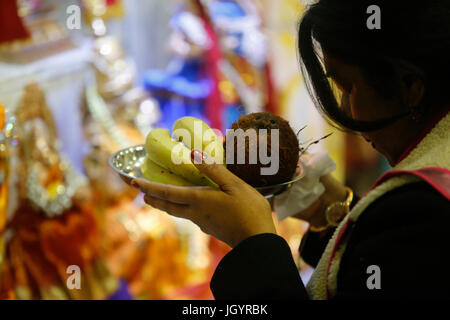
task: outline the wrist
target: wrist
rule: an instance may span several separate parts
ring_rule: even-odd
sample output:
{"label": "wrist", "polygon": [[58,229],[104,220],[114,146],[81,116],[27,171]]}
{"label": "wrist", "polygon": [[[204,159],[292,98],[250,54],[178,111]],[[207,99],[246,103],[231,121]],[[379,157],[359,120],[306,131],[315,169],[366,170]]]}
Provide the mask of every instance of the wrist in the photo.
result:
{"label": "wrist", "polygon": [[261,221],[258,223],[249,223],[246,227],[244,223],[240,232],[235,233],[235,235],[232,239],[228,244],[233,248],[246,239],[257,235],[264,234],[277,234],[277,231],[272,219],[271,217],[270,221]]}
{"label": "wrist", "polygon": [[271,230],[269,229],[265,229],[267,230],[261,230],[253,232],[246,233],[241,235],[237,237],[233,240],[228,243],[227,244],[232,248],[234,248],[247,239],[248,239],[255,236],[265,234],[273,234],[277,235],[277,233],[275,229]]}
{"label": "wrist", "polygon": [[313,204],[312,209],[314,213],[307,222],[308,222],[310,226],[314,229],[319,229],[325,227],[328,223],[326,219],[325,211],[327,206],[327,202],[323,196],[319,198],[320,199]]}
{"label": "wrist", "polygon": [[316,204],[315,214],[311,218],[309,222],[310,224],[310,229],[313,231],[322,231],[329,228],[333,226],[331,226],[326,213],[328,208],[334,204],[341,202],[345,202],[348,197],[348,192],[347,188],[329,175],[321,178],[321,182],[324,186],[325,190],[324,194],[320,197]]}

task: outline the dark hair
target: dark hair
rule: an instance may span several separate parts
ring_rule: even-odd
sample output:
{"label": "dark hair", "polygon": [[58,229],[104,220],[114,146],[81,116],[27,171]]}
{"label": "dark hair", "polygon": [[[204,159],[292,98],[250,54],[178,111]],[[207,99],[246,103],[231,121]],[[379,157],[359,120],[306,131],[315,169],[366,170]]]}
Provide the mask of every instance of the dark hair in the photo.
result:
{"label": "dark hair", "polygon": [[[340,109],[318,56],[314,40],[319,43],[323,51],[340,59],[345,63],[358,66],[369,83],[379,95],[389,99],[398,93],[398,81],[395,68],[401,63],[414,69],[424,84],[425,93],[420,106],[428,105],[424,113],[433,114],[441,110],[450,101],[449,86],[446,79],[450,74],[450,0],[320,0],[308,8],[300,24],[299,31],[299,48],[302,71],[310,94],[319,110],[333,124],[347,129],[361,132],[381,129],[407,114],[406,112],[392,118],[373,121],[357,121],[349,117]],[[381,29],[370,30],[366,25],[368,17],[367,8],[371,5],[377,5],[381,11]]]}

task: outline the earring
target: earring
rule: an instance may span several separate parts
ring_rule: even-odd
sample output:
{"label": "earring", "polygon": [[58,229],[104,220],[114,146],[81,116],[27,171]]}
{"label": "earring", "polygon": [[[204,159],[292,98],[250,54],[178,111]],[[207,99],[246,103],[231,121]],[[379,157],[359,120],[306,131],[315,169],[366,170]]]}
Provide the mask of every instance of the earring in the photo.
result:
{"label": "earring", "polygon": [[410,117],[413,121],[417,123],[421,122],[423,115],[423,111],[420,107],[416,106],[417,107],[411,107]]}

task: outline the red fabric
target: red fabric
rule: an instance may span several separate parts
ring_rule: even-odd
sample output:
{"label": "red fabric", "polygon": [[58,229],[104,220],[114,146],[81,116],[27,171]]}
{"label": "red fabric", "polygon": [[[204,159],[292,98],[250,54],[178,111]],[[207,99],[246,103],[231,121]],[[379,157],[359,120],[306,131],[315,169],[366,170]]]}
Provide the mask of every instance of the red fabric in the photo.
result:
{"label": "red fabric", "polygon": [[48,220],[39,212],[23,204],[15,214],[8,226],[15,233],[6,248],[6,268],[0,272],[0,296],[5,297],[15,286],[20,285],[38,294],[38,289],[46,289],[53,286],[60,286],[65,280],[61,277],[66,275],[67,266],[75,264],[80,266],[85,272],[99,257],[100,235],[96,219],[92,208],[86,206],[81,209],[76,209],[66,212],[62,216]]}
{"label": "red fabric", "polygon": [[450,170],[444,168],[434,167],[429,167],[413,171],[411,170],[396,170],[390,171],[386,173],[376,181],[372,189],[379,185],[383,182],[387,180],[392,177],[401,175],[406,174],[414,175],[420,178],[428,183],[440,193],[450,201]]}
{"label": "red fabric", "polygon": [[[277,92],[274,83],[271,65],[270,63],[270,59],[269,58],[264,68],[264,72],[266,80],[267,92],[267,98],[266,111],[269,112],[279,115],[279,111],[280,112],[278,103]],[[266,27],[264,19],[263,18],[262,24],[262,28],[265,29]]]}
{"label": "red fabric", "polygon": [[24,25],[21,19],[18,15],[18,9],[17,5],[16,0],[0,0],[0,44],[15,41],[13,40],[25,39],[29,38],[29,34]]}
{"label": "red fabric", "polygon": [[266,107],[266,111],[276,114],[279,114],[279,109],[277,103],[276,95],[276,91],[274,85],[272,75],[272,71],[269,63],[267,63],[265,67],[265,72],[267,87],[267,95],[268,99]]}
{"label": "red fabric", "polygon": [[205,57],[206,61],[206,72],[212,81],[213,83],[213,89],[207,100],[206,107],[206,115],[210,122],[212,128],[223,130],[223,115],[224,105],[219,88],[220,72],[218,66],[218,64],[222,57],[218,36],[214,29],[213,25],[205,9],[200,0],[193,0],[194,5],[196,6],[198,10],[211,43],[211,47],[208,49]]}

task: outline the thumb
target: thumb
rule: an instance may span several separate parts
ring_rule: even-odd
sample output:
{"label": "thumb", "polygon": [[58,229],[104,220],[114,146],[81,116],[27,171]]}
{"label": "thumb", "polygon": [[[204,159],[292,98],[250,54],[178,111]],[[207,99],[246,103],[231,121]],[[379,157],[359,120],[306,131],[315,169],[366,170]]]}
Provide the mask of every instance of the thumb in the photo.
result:
{"label": "thumb", "polygon": [[191,152],[191,157],[192,161],[199,171],[204,174],[217,184],[219,185],[220,189],[225,190],[230,190],[235,184],[238,178],[230,172],[225,166],[226,165],[217,163],[215,159],[206,153],[196,149]]}

